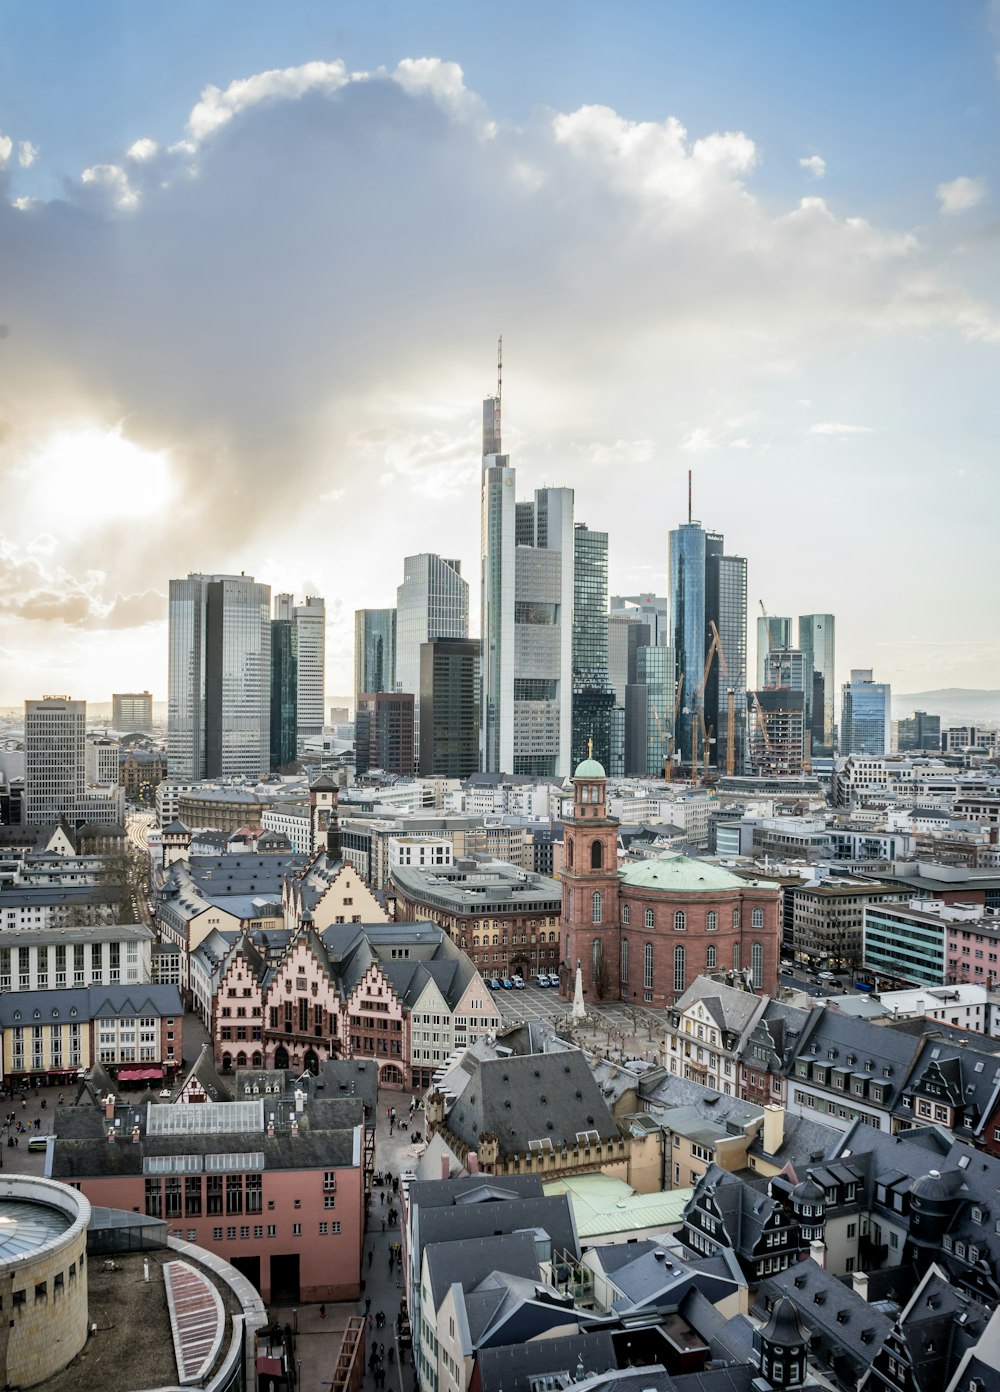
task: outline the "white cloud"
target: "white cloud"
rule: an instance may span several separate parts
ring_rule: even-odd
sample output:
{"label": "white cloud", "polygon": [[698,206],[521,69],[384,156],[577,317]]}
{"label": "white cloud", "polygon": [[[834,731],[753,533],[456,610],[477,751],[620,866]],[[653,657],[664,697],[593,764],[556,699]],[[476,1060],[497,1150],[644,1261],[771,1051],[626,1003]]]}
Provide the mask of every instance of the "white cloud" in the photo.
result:
{"label": "white cloud", "polygon": [[650,439],[619,439],[613,442],[597,441],[578,447],[580,454],[590,463],[597,466],[606,467],[610,465],[636,465],[648,462],[655,454],[655,442]]}
{"label": "white cloud", "polygon": [[826,170],[826,162],[819,154],[800,158],[799,166],[808,171],[818,180],[824,178]]}
{"label": "white cloud", "polygon": [[30,168],[35,161],[39,150],[29,141],[20,141],[18,149],[18,162],[22,168]]}
{"label": "white cloud", "polygon": [[314,61],[296,67],[270,70],[231,82],[224,90],[210,84],[203,90],[199,102],[193,107],[188,120],[188,130],[195,141],[200,141],[250,108],[262,103],[295,100],[310,92],[333,93],[351,80],[343,61],[335,60],[330,62]]}
{"label": "white cloud", "polygon": [[806,432],[807,435],[816,436],[852,436],[872,433],[872,427],[861,425],[848,424],[837,422],[822,422],[810,426]]}
{"label": "white cloud", "polygon": [[961,176],[949,182],[939,184],[936,190],[936,195],[941,205],[941,214],[947,216],[959,215],[972,209],[983,201],[987,192],[986,180],[982,177],[973,178],[965,176]]}
{"label": "white cloud", "polygon": [[4,168],[9,161],[13,148],[13,142],[11,138],[0,134],[0,169]]}
{"label": "white cloud", "polygon": [[128,149],[126,154],[129,159],[141,163],[151,159],[159,152],[157,142],[146,136],[135,141]]}
{"label": "white cloud", "polygon": [[128,175],[120,166],[112,164],[100,164],[85,169],[81,176],[82,183],[108,192],[114,204],[121,209],[135,208],[139,200],[137,191],[131,186]]}

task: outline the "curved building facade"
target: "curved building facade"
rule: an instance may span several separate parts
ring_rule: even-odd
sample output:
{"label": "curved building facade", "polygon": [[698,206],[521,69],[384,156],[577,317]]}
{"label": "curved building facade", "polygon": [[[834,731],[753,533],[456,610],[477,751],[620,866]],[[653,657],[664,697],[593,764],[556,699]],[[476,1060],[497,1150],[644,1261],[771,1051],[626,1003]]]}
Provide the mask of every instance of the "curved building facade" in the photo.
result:
{"label": "curved building facade", "polygon": [[25,1175],[0,1177],[0,1289],[4,1305],[0,1322],[0,1371],[3,1386],[28,1388],[51,1378],[74,1359],[86,1342],[88,1327],[88,1289],[86,1259],[87,1232],[92,1205],[80,1192],[64,1184]]}

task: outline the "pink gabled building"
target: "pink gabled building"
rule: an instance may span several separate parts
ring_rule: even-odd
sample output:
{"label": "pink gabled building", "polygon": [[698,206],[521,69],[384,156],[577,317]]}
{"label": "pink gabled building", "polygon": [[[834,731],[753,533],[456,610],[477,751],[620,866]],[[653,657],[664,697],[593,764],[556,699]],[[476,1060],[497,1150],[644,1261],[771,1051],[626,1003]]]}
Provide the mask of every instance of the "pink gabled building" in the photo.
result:
{"label": "pink gabled building", "polygon": [[58,1137],[47,1156],[46,1175],[80,1189],[93,1204],[128,1210],[165,1220],[170,1234],[215,1252],[247,1276],[269,1304],[353,1300],[360,1294],[365,1212],[365,1104],[360,1096],[325,1097],[313,1089],[313,1080],[273,1070],[256,1070],[236,1075],[236,1101],[123,1105],[109,1098],[104,1105],[63,1109]]}

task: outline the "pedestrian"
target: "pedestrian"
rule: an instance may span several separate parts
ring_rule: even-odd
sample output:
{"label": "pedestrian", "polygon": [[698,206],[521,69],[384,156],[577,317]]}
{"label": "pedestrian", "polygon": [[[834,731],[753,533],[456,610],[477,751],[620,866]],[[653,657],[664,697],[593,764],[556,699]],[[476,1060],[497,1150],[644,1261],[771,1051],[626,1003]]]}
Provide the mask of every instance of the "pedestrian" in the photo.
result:
{"label": "pedestrian", "polygon": [[379,1343],[379,1358],[380,1362],[384,1359],[384,1343]]}
{"label": "pedestrian", "polygon": [[371,1297],[366,1295],[365,1304],[365,1311],[366,1315],[370,1312],[371,1306]]}
{"label": "pedestrian", "polygon": [[369,1249],[368,1254],[368,1266],[370,1270],[372,1264],[373,1258],[373,1249]]}
{"label": "pedestrian", "polygon": [[320,1304],[320,1309],[319,1313],[321,1319],[325,1320],[326,1311],[325,1302]]}

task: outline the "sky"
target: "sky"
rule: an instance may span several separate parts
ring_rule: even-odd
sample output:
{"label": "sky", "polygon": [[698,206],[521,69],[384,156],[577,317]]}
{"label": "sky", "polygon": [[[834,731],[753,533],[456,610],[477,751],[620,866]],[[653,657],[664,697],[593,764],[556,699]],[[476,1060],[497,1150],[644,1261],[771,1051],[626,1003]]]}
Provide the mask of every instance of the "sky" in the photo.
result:
{"label": "sky", "polygon": [[460,3],[180,0],[154,7],[131,0],[0,2],[0,706],[55,692],[106,702],[114,690],[166,691],[166,591],[172,575],[246,571],[278,591],[324,594],[329,614],[327,696],[351,692],[354,609],[392,605],[406,553],[460,556],[478,626],[480,401],[495,388],[497,335],[504,340],[504,438],[523,498],[543,484],[574,487],[577,520],[609,531],[611,592],[666,591],[668,532],[686,517],[688,469],[693,470],[694,514],[748,560],[752,658],[754,614],[835,613],[839,679],[864,666],[899,691],[1000,686],[997,553],[1000,326],[1000,2],[686,0]]}

